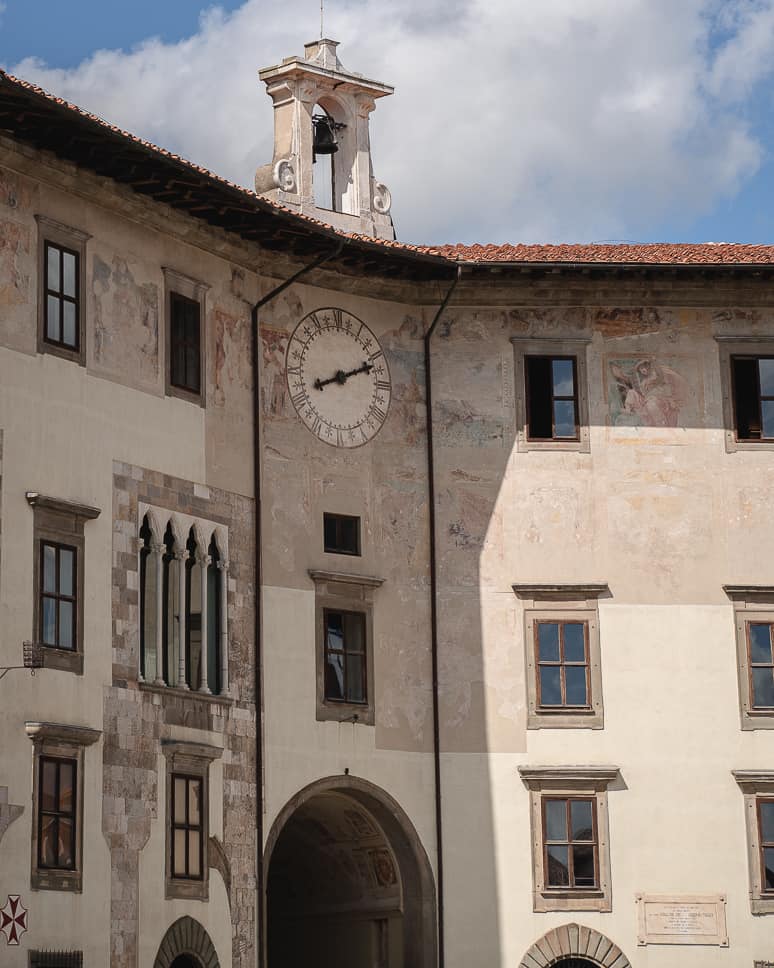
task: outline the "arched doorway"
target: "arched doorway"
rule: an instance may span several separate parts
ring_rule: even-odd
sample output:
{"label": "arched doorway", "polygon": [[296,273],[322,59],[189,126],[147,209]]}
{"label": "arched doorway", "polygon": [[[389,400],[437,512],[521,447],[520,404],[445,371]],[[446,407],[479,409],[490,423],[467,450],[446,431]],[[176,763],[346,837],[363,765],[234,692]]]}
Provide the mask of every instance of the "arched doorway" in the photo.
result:
{"label": "arched doorway", "polygon": [[205,928],[198,921],[186,916],[179,919],[170,926],[161,942],[154,963],[154,968],[220,968],[220,963],[213,944]]}
{"label": "arched doorway", "polygon": [[436,963],[435,889],[431,868],[416,831],[401,807],[380,788],[357,778],[346,776],[320,780],[298,793],[282,811],[271,829],[266,849],[267,892],[266,905],[268,968],[294,968],[305,963],[321,968],[432,968]]}
{"label": "arched doorway", "polygon": [[170,968],[201,968],[201,963],[190,955],[179,955],[172,963]]}
{"label": "arched doorway", "polygon": [[618,968],[631,968],[630,962],[616,944],[596,930],[574,923],[568,923],[550,931],[528,949],[520,963],[519,968],[601,968],[613,964]]}

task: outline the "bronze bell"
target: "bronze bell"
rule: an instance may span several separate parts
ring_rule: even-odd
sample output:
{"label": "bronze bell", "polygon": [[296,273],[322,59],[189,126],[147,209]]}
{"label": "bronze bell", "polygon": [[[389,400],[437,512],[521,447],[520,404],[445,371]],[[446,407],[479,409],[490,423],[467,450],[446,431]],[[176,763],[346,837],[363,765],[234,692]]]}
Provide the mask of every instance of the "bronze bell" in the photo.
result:
{"label": "bronze bell", "polygon": [[314,155],[332,155],[338,151],[338,145],[336,139],[336,125],[332,118],[326,115],[315,115],[312,119],[314,127],[313,146]]}

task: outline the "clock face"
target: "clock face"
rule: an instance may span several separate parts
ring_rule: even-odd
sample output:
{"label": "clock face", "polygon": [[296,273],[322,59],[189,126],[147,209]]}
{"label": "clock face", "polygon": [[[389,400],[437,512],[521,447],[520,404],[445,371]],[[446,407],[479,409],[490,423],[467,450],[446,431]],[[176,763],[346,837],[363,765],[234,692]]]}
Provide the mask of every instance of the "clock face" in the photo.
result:
{"label": "clock face", "polygon": [[299,322],[290,339],[287,350],[286,373],[291,400],[301,420],[321,440],[334,446],[352,448],[365,444],[378,433],[387,416],[391,397],[391,383],[388,365],[381,347],[373,332],[360,320],[342,309],[323,308],[310,313]]}

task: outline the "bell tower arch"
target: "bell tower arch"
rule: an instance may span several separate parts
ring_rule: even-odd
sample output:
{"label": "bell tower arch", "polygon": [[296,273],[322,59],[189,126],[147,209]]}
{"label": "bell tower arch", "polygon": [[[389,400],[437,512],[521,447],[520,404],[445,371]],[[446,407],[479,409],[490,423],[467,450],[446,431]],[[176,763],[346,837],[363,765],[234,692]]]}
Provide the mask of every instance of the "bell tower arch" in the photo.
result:
{"label": "bell tower arch", "polygon": [[394,93],[392,87],[347,70],[338,58],[336,41],[324,38],[306,45],[304,58],[293,56],[258,72],[274,105],[274,150],[272,162],[257,169],[255,181],[256,192],[290,208],[328,223],[342,230],[387,239],[395,237],[390,211],[391,201],[389,190],[374,178],[371,154],[369,123],[377,99]]}

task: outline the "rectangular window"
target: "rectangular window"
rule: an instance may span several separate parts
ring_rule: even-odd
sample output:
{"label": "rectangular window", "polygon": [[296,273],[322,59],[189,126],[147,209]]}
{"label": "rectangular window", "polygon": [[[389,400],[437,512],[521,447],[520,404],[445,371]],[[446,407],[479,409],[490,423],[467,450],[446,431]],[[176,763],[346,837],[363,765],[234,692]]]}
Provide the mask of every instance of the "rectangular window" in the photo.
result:
{"label": "rectangular window", "polygon": [[40,639],[43,645],[70,651],[76,649],[77,593],[77,551],[74,547],[46,541],[40,541]]}
{"label": "rectangular window", "polygon": [[171,826],[171,877],[189,880],[201,880],[203,876],[203,834],[202,795],[203,783],[202,778],[172,773]]}
{"label": "rectangular window", "polygon": [[529,440],[579,440],[577,376],[577,365],[575,356],[529,356],[525,357],[526,396],[527,408],[527,435]]}
{"label": "rectangular window", "polygon": [[44,245],[44,330],[43,337],[46,342],[70,350],[79,351],[79,319],[80,305],[79,284],[80,278],[79,253],[47,241]]}
{"label": "rectangular window", "polygon": [[761,872],[761,885],[762,893],[774,895],[774,799],[758,798],[758,820]]}
{"label": "rectangular window", "polygon": [[774,649],[772,645],[772,632],[774,624],[766,622],[746,622],[751,705],[754,710],[769,710],[774,712]]}
{"label": "rectangular window", "polygon": [[324,609],[324,637],[325,697],[326,701],[362,704],[367,703],[366,646],[366,628],[365,615],[360,612],[349,612]]}
{"label": "rectangular window", "polygon": [[29,962],[29,968],[83,968],[83,954],[79,951],[30,951]]}
{"label": "rectangular window", "polygon": [[586,622],[570,621],[536,621],[534,625],[537,673],[537,704],[539,708],[590,708],[590,692],[588,626]]}
{"label": "rectangular window", "polygon": [[201,344],[200,321],[200,302],[173,292],[170,295],[170,382],[172,386],[197,395],[201,392]]}
{"label": "rectangular window", "polygon": [[38,831],[38,853],[37,864],[40,869],[53,870],[74,870],[76,854],[76,814],[77,760],[41,756],[39,760]]}
{"label": "rectangular window", "polygon": [[774,441],[774,356],[732,356],[731,361],[735,428],[737,440],[760,441]]}
{"label": "rectangular window", "polygon": [[545,882],[546,888],[583,889],[596,888],[598,881],[598,871],[595,799],[591,798],[563,798],[543,797],[543,839]]}
{"label": "rectangular window", "polygon": [[324,517],[324,552],[329,553],[344,554],[356,556],[361,555],[360,534],[360,517],[336,514],[325,512]]}

